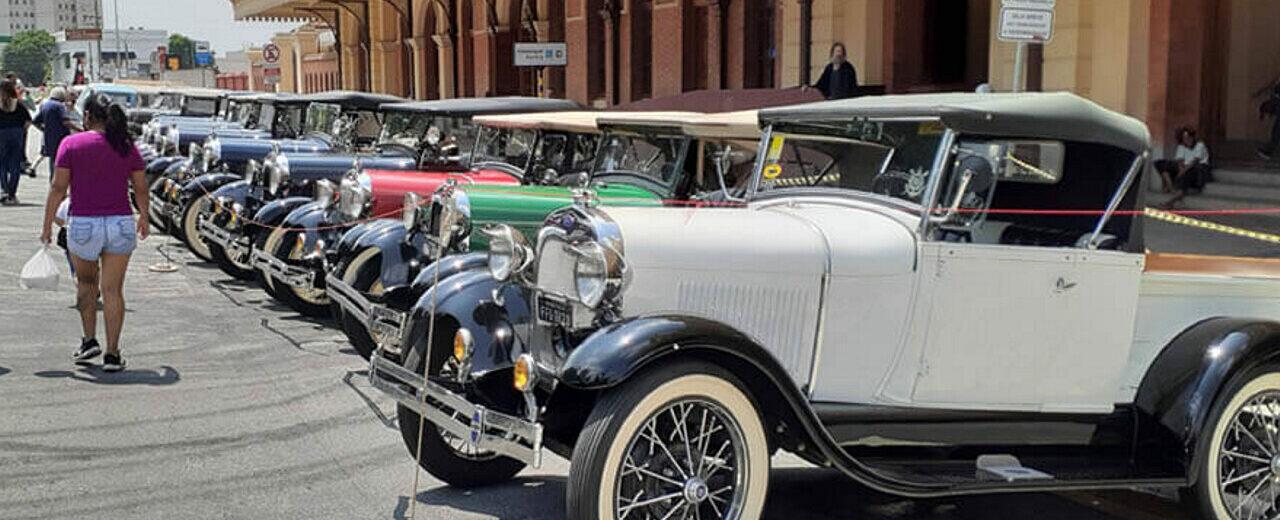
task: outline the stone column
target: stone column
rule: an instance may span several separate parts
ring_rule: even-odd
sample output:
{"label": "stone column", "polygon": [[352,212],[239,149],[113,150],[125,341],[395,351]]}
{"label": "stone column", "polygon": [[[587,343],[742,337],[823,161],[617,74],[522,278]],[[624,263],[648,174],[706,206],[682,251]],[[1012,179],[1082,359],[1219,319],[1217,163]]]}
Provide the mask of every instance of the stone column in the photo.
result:
{"label": "stone column", "polygon": [[453,43],[448,34],[435,34],[431,37],[434,42],[437,50],[438,66],[437,65],[438,88],[439,98],[456,98],[455,85],[455,64]]}

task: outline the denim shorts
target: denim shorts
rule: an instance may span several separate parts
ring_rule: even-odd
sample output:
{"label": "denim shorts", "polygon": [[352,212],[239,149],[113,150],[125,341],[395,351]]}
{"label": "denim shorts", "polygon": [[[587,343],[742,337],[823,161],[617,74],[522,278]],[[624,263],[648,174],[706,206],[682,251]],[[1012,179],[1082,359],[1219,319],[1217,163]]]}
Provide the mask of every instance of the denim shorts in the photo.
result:
{"label": "denim shorts", "polygon": [[134,217],[130,215],[102,216],[98,217],[70,216],[68,238],[69,253],[86,261],[97,261],[102,253],[120,255],[130,254],[136,248],[136,230]]}

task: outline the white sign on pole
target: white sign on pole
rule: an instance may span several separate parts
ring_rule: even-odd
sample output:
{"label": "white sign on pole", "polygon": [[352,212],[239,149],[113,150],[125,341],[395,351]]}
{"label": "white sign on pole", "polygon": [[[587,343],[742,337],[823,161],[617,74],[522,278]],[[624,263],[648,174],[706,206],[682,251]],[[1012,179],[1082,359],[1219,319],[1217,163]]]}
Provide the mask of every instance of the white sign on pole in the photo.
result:
{"label": "white sign on pole", "polygon": [[567,45],[561,41],[553,43],[516,43],[514,49],[514,66],[522,67],[567,66]]}
{"label": "white sign on pole", "polygon": [[1002,0],[1002,7],[1009,8],[1031,9],[1042,10],[1053,10],[1057,0]]}
{"label": "white sign on pole", "polygon": [[1050,10],[1014,8],[1005,7],[1001,9],[1000,25],[998,35],[999,40],[1007,42],[1036,42],[1043,43],[1052,40],[1054,12]]}

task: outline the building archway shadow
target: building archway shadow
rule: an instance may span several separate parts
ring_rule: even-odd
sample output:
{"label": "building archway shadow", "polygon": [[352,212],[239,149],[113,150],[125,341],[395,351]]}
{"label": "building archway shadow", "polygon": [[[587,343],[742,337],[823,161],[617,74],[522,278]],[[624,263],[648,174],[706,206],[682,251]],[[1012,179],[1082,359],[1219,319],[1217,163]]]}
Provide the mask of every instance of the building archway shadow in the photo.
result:
{"label": "building archway shadow", "polygon": [[127,368],[123,371],[115,373],[107,373],[98,366],[86,366],[73,370],[52,370],[33,373],[36,377],[53,379],[62,378],[95,384],[110,385],[169,386],[178,383],[181,378],[179,372],[171,366],[162,366],[156,369],[131,369]]}
{"label": "building archway shadow", "polygon": [[[566,490],[566,478],[561,476],[533,476],[516,478],[504,484],[474,489],[460,489],[444,485],[418,493],[417,498],[420,517],[422,507],[434,506],[466,511],[497,518],[559,519],[564,517],[564,498]],[[407,519],[409,507],[409,497],[400,496],[392,517],[399,520]]]}

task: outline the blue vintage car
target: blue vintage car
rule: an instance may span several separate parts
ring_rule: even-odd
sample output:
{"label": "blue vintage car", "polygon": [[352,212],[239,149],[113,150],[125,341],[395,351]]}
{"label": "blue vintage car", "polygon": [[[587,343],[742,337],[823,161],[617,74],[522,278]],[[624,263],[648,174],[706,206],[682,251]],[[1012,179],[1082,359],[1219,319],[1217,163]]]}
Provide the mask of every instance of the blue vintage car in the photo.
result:
{"label": "blue vintage car", "polygon": [[300,121],[276,122],[287,127],[300,128],[301,138],[284,140],[210,137],[205,144],[199,146],[201,168],[207,164],[213,172],[196,176],[180,184],[172,182],[163,188],[161,209],[168,220],[170,233],[182,240],[200,257],[209,260],[209,249],[197,234],[198,216],[210,210],[211,193],[226,184],[258,178],[258,183],[264,185],[274,178],[279,181],[275,189],[270,191],[273,196],[288,193],[290,185],[299,184],[309,190],[311,180],[340,176],[358,158],[375,167],[389,169],[408,169],[416,165],[415,151],[398,148],[374,146],[382,128],[380,105],[403,101],[395,96],[358,92],[332,91],[298,97],[308,105]]}
{"label": "blue vintage car", "polygon": [[242,93],[225,93],[203,90],[185,96],[182,101],[183,112],[158,115],[137,129],[139,151],[147,162],[147,170],[152,179],[176,163],[182,161],[191,144],[200,142],[214,131],[230,132],[266,136],[266,132],[251,126],[260,94]]}

